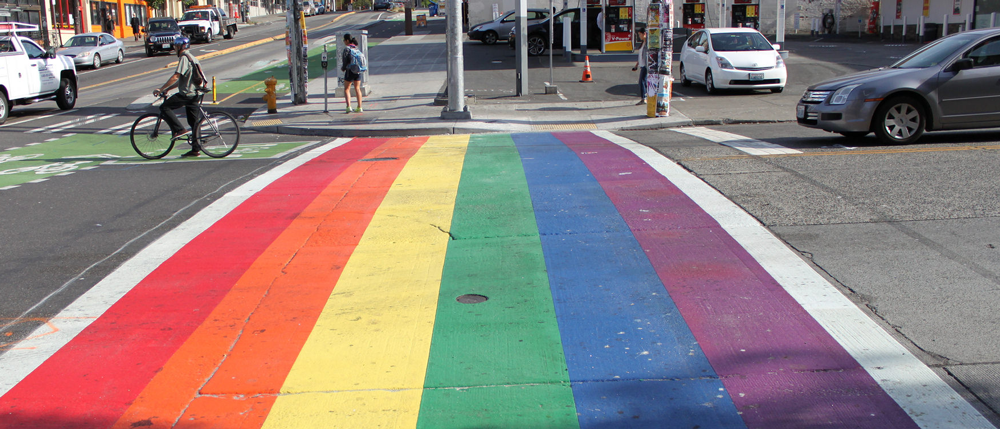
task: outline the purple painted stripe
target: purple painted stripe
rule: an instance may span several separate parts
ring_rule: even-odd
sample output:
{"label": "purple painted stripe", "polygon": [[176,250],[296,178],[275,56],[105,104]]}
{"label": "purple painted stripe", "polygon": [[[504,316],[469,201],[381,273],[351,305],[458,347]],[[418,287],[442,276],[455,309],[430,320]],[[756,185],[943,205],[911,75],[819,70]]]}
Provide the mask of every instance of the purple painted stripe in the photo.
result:
{"label": "purple painted stripe", "polygon": [[598,181],[636,237],[726,388],[749,428],[765,428],[827,426],[833,427],[916,428],[916,424],[880,387],[864,369],[736,242],[706,213],[670,182],[629,151],[590,133],[555,133],[557,137],[578,154]]}

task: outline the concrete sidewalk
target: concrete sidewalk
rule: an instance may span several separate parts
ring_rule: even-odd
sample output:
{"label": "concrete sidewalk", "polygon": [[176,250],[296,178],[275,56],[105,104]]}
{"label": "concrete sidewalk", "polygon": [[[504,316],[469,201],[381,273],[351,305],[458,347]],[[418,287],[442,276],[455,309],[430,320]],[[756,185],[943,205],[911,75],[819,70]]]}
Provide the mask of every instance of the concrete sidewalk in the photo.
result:
{"label": "concrete sidewalk", "polygon": [[[620,109],[634,106],[635,99],[608,101],[574,102],[521,102],[516,97],[495,103],[470,105],[472,120],[443,120],[440,115],[445,106],[435,104],[435,100],[443,97],[447,79],[446,39],[443,33],[393,37],[369,50],[370,77],[368,82],[373,92],[364,100],[364,113],[345,113],[342,89],[336,90],[338,70],[330,70],[328,79],[329,95],[324,113],[323,77],[308,82],[308,103],[296,106],[291,103],[290,94],[279,99],[276,114],[268,114],[265,106],[257,110],[246,121],[247,128],[270,133],[345,137],[422,135],[569,130],[624,130],[657,129],[691,125],[691,119],[673,110],[668,117],[651,118],[638,114],[642,108]],[[623,110],[637,114],[622,116]]]}

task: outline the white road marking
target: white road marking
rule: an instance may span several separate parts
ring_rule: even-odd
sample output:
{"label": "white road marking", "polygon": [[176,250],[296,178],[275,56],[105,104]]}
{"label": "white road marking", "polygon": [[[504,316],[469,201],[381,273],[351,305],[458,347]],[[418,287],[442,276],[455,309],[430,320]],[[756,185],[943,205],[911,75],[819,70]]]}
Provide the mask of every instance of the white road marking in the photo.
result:
{"label": "white road marking", "polygon": [[91,115],[84,117],[70,120],[55,124],[26,131],[25,133],[57,133],[76,126],[88,124],[104,119],[116,116],[119,114],[110,114],[108,115]]}
{"label": "white road marking", "polygon": [[97,115],[93,115],[89,117],[84,121],[69,125],[59,128],[47,131],[53,133],[58,133],[66,130],[67,129],[89,124],[97,122],[114,117],[120,115],[116,113],[101,116]]}
{"label": "white road marking", "polygon": [[721,144],[744,152],[753,155],[797,154],[802,152],[798,150],[786,148],[782,146],[734,134],[702,127],[691,127],[687,128],[674,128],[673,131],[701,138]]}
{"label": "white road marking", "polygon": [[703,181],[652,149],[606,131],[594,131],[595,134],[631,151],[669,180],[711,216],[849,353],[921,428],[994,428],[983,416],[931,370],[863,312],[834,286],[817,273],[794,252],[751,216]]}
{"label": "white road marking", "polygon": [[57,113],[35,117],[23,120],[16,122],[10,122],[0,126],[0,128],[23,124],[29,122],[37,120],[53,117],[75,112],[79,109],[72,109]]}
{"label": "white road marking", "polygon": [[[127,261],[51,319],[49,323],[57,328],[55,332],[48,326],[39,327],[25,339],[0,356],[0,396],[4,395],[81,332],[150,273],[184,246],[255,194],[296,168],[351,140],[346,138],[340,138],[298,156],[251,180],[223,196],[172,230],[168,232]],[[73,284],[78,275],[51,293],[18,317],[0,327],[0,331],[19,322],[49,300]],[[85,269],[83,274],[146,235],[142,234],[126,244],[106,258]],[[160,224],[172,221],[173,216]]]}

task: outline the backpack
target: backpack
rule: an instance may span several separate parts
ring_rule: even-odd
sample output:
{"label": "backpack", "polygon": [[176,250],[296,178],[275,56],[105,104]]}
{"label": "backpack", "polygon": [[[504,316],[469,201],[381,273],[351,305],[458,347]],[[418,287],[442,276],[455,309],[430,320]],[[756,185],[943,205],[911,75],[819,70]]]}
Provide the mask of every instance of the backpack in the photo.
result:
{"label": "backpack", "polygon": [[348,48],[350,51],[350,61],[348,64],[348,69],[355,73],[359,73],[364,72],[368,70],[367,65],[367,61],[363,53],[359,49],[355,48]]}
{"label": "backpack", "polygon": [[200,63],[195,62],[190,53],[185,53],[185,55],[192,64],[193,68],[191,79],[191,83],[194,87],[199,88],[204,88],[208,81],[201,67]]}

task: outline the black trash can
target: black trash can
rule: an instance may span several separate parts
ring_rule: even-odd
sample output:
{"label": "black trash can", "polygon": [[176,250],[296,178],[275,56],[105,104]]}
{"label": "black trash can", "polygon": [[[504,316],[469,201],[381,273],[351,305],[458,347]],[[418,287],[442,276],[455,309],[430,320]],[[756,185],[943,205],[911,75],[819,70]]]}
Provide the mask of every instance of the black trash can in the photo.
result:
{"label": "black trash can", "polygon": [[932,41],[940,37],[940,24],[932,23],[924,23],[924,34],[922,40],[923,42],[927,42]]}

